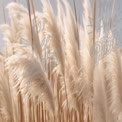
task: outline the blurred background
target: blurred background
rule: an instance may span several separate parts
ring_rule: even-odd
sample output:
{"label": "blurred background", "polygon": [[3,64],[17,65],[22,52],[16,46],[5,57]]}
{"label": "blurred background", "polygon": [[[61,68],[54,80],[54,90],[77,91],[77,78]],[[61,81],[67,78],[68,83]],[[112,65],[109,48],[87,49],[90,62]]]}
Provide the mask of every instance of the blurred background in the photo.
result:
{"label": "blurred background", "polygon": [[[96,0],[97,4],[97,10],[96,8],[97,13],[96,22],[96,31],[99,31],[100,29],[100,24],[101,20],[103,20],[104,26],[104,31],[107,33],[110,28],[112,29],[113,33],[117,43],[118,48],[121,48],[122,46],[122,14],[122,9],[121,4],[122,6],[122,0]],[[0,0],[0,24],[4,23],[4,19],[3,8],[5,11],[5,15],[7,20],[7,24],[9,22],[7,8],[6,10],[6,5],[11,2],[15,2],[22,4],[26,7],[27,7],[27,0]],[[75,1],[76,6],[77,10],[77,14],[79,18],[81,24],[82,24],[83,6],[83,4],[84,0],[72,0],[68,0],[68,1],[70,4],[73,11],[74,13],[74,1]],[[35,4],[36,11],[42,11],[42,7],[41,0],[34,0],[34,4]],[[56,14],[57,9],[56,6],[56,0],[49,0]],[[2,50],[4,46],[4,42],[3,41],[1,31],[0,34],[0,50]],[[93,14],[93,4],[94,0],[90,0],[91,7],[91,11]],[[110,24],[111,21],[111,26]]]}

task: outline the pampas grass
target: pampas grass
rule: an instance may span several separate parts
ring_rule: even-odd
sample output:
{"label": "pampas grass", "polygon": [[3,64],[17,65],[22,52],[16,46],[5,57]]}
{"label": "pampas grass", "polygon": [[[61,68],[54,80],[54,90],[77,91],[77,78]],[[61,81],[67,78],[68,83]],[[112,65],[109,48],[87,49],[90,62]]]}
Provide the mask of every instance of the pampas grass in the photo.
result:
{"label": "pampas grass", "polygon": [[[7,5],[10,23],[7,22],[3,5],[4,24],[0,25],[0,29],[2,30],[3,38],[5,45],[5,51],[0,53],[0,121],[5,122],[118,122],[122,120],[122,93],[121,89],[122,81],[121,73],[122,67],[121,54],[121,50],[116,49],[116,42],[111,31],[108,33],[107,38],[109,42],[102,45],[111,48],[110,52],[101,58],[99,58],[105,51],[99,46],[105,42],[100,42],[104,36],[104,23],[101,19],[101,26],[100,31],[96,30],[96,0],[94,0],[94,8],[93,13],[89,0],[84,0],[83,5],[84,10],[82,15],[83,19],[83,25],[78,21],[77,8],[74,0],[74,15],[69,3],[65,0],[56,0],[57,10],[57,14],[54,12],[50,2],[46,0],[42,0],[42,12],[37,12],[35,8],[33,0],[27,0],[27,8],[20,4],[12,2]],[[98,53],[98,47],[100,48]]]}

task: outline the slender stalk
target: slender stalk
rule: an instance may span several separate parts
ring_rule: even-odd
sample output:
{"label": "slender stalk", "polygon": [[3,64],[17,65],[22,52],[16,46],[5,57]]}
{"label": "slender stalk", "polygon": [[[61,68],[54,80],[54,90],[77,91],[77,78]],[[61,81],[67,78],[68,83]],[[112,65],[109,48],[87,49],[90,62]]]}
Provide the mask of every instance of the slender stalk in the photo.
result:
{"label": "slender stalk", "polygon": [[44,120],[44,110],[43,101],[41,105],[42,107],[42,122],[46,122]]}
{"label": "slender stalk", "polygon": [[[32,42],[32,54],[33,54],[33,43],[34,39],[33,35],[33,31],[32,28],[33,30],[32,25],[31,14],[30,1],[31,0],[27,0],[27,4],[29,13],[29,17],[31,29]],[[33,55],[32,55],[32,56],[33,56]]]}
{"label": "slender stalk", "polygon": [[112,29],[113,19],[114,12],[115,6],[115,0],[113,0],[112,13],[111,12],[110,23],[110,29]]}
{"label": "slender stalk", "polygon": [[2,4],[3,16],[4,23],[6,23],[6,18],[4,5],[4,1],[2,0]]}
{"label": "slender stalk", "polygon": [[[38,26],[36,18],[35,11],[34,1],[32,0],[31,0],[32,10],[33,12],[35,25],[36,28],[37,38],[39,42],[39,37]],[[39,52],[40,62],[41,60],[41,54]]]}
{"label": "slender stalk", "polygon": [[19,94],[20,100],[20,111],[21,117],[21,121],[24,122],[24,115],[23,106],[22,97],[21,93]]}
{"label": "slender stalk", "polygon": [[[36,29],[37,35],[38,33],[38,26],[37,28],[38,25],[37,24],[35,12],[35,9],[33,0],[31,0],[32,8],[34,16],[34,18]],[[39,36],[38,37],[39,39]]]}
{"label": "slender stalk", "polygon": [[[77,34],[79,34],[78,25],[78,21],[77,12],[75,0],[73,0],[74,4],[75,16],[76,24],[76,28]],[[78,44],[78,49],[80,49],[79,38],[78,39],[79,40],[76,40]],[[77,36],[79,37],[79,35]]]}
{"label": "slender stalk", "polygon": [[94,11],[93,24],[93,46],[95,46],[95,41],[96,31],[95,33],[96,29],[96,0],[94,0]]}

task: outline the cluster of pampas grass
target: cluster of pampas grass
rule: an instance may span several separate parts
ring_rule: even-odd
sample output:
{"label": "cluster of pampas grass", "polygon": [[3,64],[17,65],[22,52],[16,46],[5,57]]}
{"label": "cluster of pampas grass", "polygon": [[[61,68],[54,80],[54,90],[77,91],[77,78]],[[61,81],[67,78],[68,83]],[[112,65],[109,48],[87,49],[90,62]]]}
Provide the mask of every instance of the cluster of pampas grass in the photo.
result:
{"label": "cluster of pampas grass", "polygon": [[99,60],[95,60],[105,52],[98,44],[105,35],[104,33],[103,22],[100,32],[96,32],[95,26],[96,20],[96,1],[94,0],[94,11],[92,16],[92,14],[89,0],[84,0],[83,6],[84,8],[83,17],[83,26],[78,22],[77,13],[75,7],[75,16],[69,4],[66,0],[57,0],[57,17],[55,14],[49,1],[42,0],[42,4],[43,8],[42,12],[35,11],[33,0],[27,0],[28,9],[21,5],[13,2],[8,4],[7,7],[10,22],[1,25],[0,28],[3,34],[3,38],[5,42],[5,51],[0,53],[0,122],[118,122],[122,121],[122,80],[121,76],[122,72],[121,53],[116,47],[116,44],[111,29],[107,35],[107,39],[111,42],[101,45],[111,49],[108,54]]}

